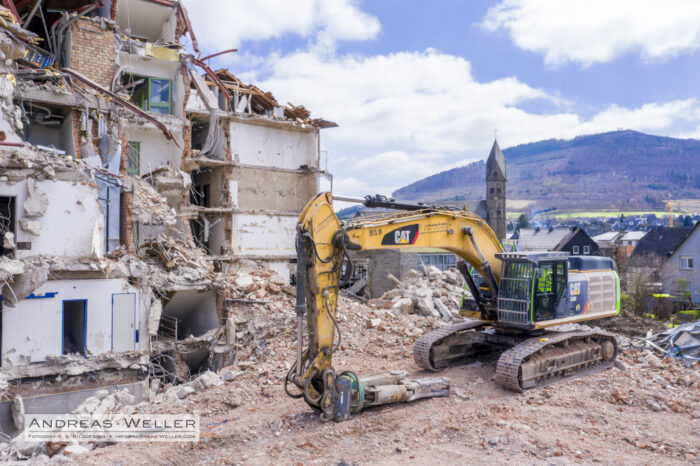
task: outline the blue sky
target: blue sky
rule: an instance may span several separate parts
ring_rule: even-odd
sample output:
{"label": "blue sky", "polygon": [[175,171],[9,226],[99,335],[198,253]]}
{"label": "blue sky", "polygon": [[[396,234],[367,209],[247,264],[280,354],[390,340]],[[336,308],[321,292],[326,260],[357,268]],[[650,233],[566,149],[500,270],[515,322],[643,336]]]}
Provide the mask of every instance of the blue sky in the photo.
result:
{"label": "blue sky", "polygon": [[208,0],[186,3],[205,54],[237,46],[241,52],[220,58],[210,65],[226,67],[241,78],[273,93],[281,103],[304,104],[312,113],[337,122],[341,127],[322,131],[322,148],[327,150],[336,192],[348,195],[389,194],[392,190],[442,170],[486,157],[496,129],[502,148],[548,138],[565,138],[622,128],[678,137],[700,137],[700,103],[696,100],[700,79],[700,2],[692,0],[586,0],[503,0],[499,1],[417,0]]}

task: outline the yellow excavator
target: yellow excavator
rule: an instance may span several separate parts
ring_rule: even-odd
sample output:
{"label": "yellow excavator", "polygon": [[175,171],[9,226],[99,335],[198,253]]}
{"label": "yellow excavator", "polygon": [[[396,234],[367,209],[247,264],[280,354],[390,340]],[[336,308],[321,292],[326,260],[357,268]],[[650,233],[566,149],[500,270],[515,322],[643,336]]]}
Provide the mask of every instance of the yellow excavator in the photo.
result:
{"label": "yellow excavator", "polygon": [[[420,203],[399,202],[379,196],[356,199],[336,196],[336,200],[360,202],[366,206],[394,209],[388,213],[340,222],[333,209],[331,193],[325,192],[314,197],[301,213],[297,226],[297,272],[296,276],[297,356],[285,379],[285,391],[291,397],[302,398],[326,420],[344,421],[364,407],[428,397],[449,395],[449,378],[408,379],[405,372],[392,372],[360,377],[350,371],[337,374],[332,365],[332,356],[341,344],[341,333],[336,316],[339,290],[353,274],[349,251],[418,248],[440,248],[459,256],[458,268],[465,280],[477,305],[477,310],[467,314],[465,322],[437,329],[418,338],[413,347],[414,360],[419,367],[433,371],[498,355],[496,381],[505,388],[519,392],[565,379],[592,373],[611,367],[619,351],[616,339],[608,333],[584,329],[553,331],[551,327],[616,316],[620,309],[620,285],[614,262],[609,257],[573,256],[560,252],[505,252],[494,232],[482,218],[467,211]],[[469,270],[478,270],[485,283],[477,284]],[[290,384],[299,389],[293,393]]]}

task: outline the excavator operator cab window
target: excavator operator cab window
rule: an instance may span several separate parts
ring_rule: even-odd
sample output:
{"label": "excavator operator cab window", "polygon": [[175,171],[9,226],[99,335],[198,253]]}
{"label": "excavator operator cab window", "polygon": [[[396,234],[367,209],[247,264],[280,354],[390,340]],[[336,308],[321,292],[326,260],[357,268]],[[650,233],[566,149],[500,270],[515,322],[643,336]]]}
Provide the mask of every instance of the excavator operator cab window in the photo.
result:
{"label": "excavator operator cab window", "polygon": [[566,272],[565,265],[563,261],[557,262],[549,262],[541,263],[536,272],[534,289],[535,293],[533,302],[534,306],[533,313],[536,322],[554,319],[557,305],[563,294],[566,284]]}

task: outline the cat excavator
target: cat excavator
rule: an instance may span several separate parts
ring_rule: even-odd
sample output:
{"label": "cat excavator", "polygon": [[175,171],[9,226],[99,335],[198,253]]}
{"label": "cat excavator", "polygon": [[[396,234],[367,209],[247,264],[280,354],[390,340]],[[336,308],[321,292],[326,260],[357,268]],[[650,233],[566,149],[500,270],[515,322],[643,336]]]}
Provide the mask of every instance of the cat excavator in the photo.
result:
{"label": "cat excavator", "polygon": [[[284,382],[286,394],[303,399],[326,420],[345,421],[364,407],[428,397],[449,395],[449,378],[408,379],[405,372],[390,372],[361,377],[350,371],[335,373],[331,358],[341,345],[342,334],[336,315],[339,291],[352,275],[351,251],[423,248],[439,248],[459,256],[458,267],[477,305],[477,310],[467,313],[468,320],[429,332],[418,338],[413,347],[414,360],[419,367],[431,371],[497,356],[496,381],[504,388],[518,392],[607,369],[612,366],[618,353],[616,338],[606,332],[583,329],[556,331],[552,327],[589,321],[618,315],[620,308],[620,284],[613,260],[604,257],[573,256],[560,252],[505,252],[494,232],[482,218],[470,212],[437,205],[396,201],[379,196],[356,199],[336,196],[336,200],[362,202],[365,206],[392,209],[389,213],[340,221],[334,211],[332,193],[325,192],[315,196],[301,213],[297,226],[297,271],[296,276],[297,354]],[[470,270],[477,270],[483,279],[478,285]]]}

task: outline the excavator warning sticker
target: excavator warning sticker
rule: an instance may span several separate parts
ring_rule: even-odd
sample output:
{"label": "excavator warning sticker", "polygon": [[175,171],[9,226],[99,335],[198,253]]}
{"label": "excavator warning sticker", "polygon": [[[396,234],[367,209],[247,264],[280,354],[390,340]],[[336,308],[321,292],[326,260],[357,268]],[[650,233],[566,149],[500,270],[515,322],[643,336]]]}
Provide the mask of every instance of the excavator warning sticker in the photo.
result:
{"label": "excavator warning sticker", "polygon": [[382,245],[410,245],[414,244],[418,237],[419,233],[419,224],[413,224],[396,229],[385,234],[382,239]]}

